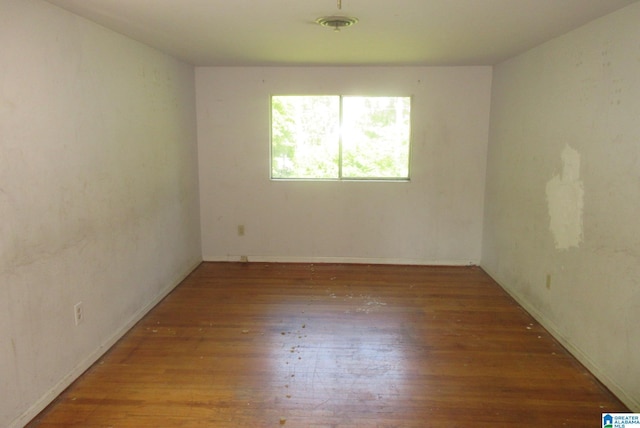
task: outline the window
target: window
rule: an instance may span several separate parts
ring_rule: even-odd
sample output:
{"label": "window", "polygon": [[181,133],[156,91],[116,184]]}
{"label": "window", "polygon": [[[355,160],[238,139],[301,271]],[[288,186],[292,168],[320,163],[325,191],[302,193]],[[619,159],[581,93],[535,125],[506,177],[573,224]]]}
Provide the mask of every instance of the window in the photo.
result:
{"label": "window", "polygon": [[348,180],[369,179],[407,180],[409,176],[410,131],[410,97],[317,96],[271,96],[271,179],[343,179]]}

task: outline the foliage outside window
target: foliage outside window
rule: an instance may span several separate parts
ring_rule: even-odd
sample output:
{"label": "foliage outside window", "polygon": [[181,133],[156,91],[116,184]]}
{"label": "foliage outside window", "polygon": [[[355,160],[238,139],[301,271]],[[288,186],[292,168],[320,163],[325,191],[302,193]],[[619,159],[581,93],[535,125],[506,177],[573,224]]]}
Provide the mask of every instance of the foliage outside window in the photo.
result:
{"label": "foliage outside window", "polygon": [[407,180],[409,176],[410,130],[410,97],[317,96],[273,96],[271,100],[271,178],[276,179],[376,179]]}

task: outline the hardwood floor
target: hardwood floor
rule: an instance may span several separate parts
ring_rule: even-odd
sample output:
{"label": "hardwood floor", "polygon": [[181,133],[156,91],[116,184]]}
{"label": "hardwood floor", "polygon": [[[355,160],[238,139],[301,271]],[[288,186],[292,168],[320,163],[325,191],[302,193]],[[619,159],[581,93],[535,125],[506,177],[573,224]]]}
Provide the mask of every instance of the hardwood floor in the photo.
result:
{"label": "hardwood floor", "polygon": [[33,422],[28,427],[484,427],[507,426],[514,427],[601,426],[601,413],[629,411],[479,268],[370,265],[237,263],[204,263]]}

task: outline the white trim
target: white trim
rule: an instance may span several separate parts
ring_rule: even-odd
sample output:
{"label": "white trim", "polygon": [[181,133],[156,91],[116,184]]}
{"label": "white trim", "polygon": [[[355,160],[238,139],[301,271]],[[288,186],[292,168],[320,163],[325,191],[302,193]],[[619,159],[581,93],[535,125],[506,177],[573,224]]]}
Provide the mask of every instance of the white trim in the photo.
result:
{"label": "white trim", "polygon": [[241,262],[245,256],[249,262],[288,263],[333,263],[356,264],[383,264],[406,265],[439,266],[479,266],[479,260],[431,260],[421,259],[389,258],[372,258],[350,257],[309,257],[285,256],[237,255],[227,255],[225,256],[207,256],[203,257],[203,262]]}
{"label": "white trim", "polygon": [[120,339],[138,322],[152,309],[161,301],[191,273],[201,264],[201,260],[194,264],[181,275],[179,280],[173,281],[164,289],[150,302],[138,311],[119,329],[95,350],[90,354],[39,399],[9,425],[9,428],[19,428],[25,426],[50,404],[70,385],[97,361]]}
{"label": "white trim", "polygon": [[495,275],[489,269],[484,266],[480,265],[483,270],[521,306],[534,318],[570,353],[582,364],[603,384],[621,401],[634,412],[640,412],[640,401],[625,392],[625,391],[616,381],[612,379],[602,370],[598,366],[588,355],[567,338],[563,336],[557,326],[527,300],[497,280]]}

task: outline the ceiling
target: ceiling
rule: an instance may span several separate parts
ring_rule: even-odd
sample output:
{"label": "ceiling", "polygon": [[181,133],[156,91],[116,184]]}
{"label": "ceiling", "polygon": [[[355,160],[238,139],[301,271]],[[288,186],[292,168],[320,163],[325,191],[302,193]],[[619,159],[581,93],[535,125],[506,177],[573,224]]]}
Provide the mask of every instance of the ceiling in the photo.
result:
{"label": "ceiling", "polygon": [[[46,0],[52,3],[197,66],[314,65],[492,65],[573,29],[585,23],[632,3],[638,0]],[[316,18],[329,15],[344,15],[359,18],[359,23],[337,32],[314,23]]]}

